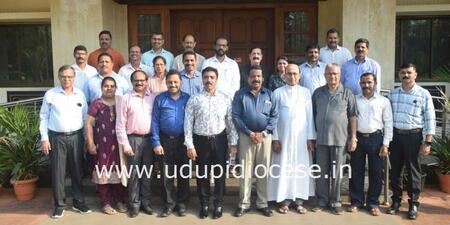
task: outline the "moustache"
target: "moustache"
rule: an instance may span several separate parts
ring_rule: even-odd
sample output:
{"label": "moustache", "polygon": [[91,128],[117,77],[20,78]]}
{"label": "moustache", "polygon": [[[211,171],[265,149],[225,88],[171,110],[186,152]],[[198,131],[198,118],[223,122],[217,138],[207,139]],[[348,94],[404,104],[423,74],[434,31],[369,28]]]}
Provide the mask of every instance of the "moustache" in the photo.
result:
{"label": "moustache", "polygon": [[253,81],[252,84],[257,84],[261,83],[261,81]]}
{"label": "moustache", "polygon": [[169,88],[179,88],[176,86],[169,86]]}
{"label": "moustache", "polygon": [[212,82],[206,82],[206,85],[212,85]]}
{"label": "moustache", "polygon": [[259,60],[259,57],[253,57],[253,60]]}
{"label": "moustache", "polygon": [[401,79],[403,80],[408,79],[410,78],[406,76]]}

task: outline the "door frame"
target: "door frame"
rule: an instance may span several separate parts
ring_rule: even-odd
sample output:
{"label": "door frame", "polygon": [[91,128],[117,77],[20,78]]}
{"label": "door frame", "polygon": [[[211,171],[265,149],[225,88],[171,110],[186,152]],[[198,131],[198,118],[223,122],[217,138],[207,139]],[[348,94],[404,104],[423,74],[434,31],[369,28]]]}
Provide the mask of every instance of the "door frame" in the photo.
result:
{"label": "door frame", "polygon": [[171,28],[170,14],[171,10],[180,10],[184,9],[188,10],[203,9],[255,9],[261,8],[274,10],[274,45],[274,60],[278,56],[284,53],[284,26],[283,17],[285,12],[299,10],[306,11],[312,14],[312,16],[308,26],[311,30],[311,40],[315,40],[317,44],[318,36],[317,32],[318,28],[318,2],[313,3],[248,3],[232,4],[226,3],[186,4],[169,4],[147,5],[142,5],[140,4],[128,6],[128,15],[129,43],[132,44],[137,43],[137,23],[136,19],[138,14],[157,14],[161,16],[161,30],[165,35],[165,47],[172,50],[171,41],[171,35],[170,26]]}

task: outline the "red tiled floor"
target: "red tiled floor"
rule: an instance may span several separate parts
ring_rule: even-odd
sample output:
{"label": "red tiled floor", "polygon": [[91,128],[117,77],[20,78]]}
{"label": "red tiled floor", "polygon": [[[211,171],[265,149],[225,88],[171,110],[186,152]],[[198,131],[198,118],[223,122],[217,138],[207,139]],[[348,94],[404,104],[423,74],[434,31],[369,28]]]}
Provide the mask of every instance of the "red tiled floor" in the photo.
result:
{"label": "red tiled floor", "polygon": [[22,202],[16,200],[12,189],[3,189],[0,195],[0,225],[37,225],[41,223],[48,218],[48,214],[52,208],[52,204],[51,189],[38,189],[36,195],[34,199],[30,201]]}
{"label": "red tiled floor", "polygon": [[404,198],[405,200],[402,205],[401,214],[403,224],[408,225],[450,225],[450,194],[442,192],[436,187],[429,188],[427,187],[421,194],[420,202],[419,215],[417,220],[408,220],[407,215],[408,205],[406,201],[407,197],[405,194]]}

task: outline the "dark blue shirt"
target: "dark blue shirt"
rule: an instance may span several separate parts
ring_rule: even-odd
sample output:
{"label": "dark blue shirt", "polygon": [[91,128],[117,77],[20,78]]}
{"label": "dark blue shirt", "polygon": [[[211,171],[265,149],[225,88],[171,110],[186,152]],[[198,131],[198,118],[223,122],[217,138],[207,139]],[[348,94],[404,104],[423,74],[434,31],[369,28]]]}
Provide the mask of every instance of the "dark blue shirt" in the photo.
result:
{"label": "dark blue shirt", "polygon": [[151,131],[152,137],[152,143],[153,147],[161,146],[160,139],[160,135],[161,133],[172,136],[177,136],[181,135],[184,131],[184,125],[185,107],[190,96],[182,91],[179,98],[175,100],[171,97],[168,91],[165,91],[157,96],[154,103],[152,113]]}
{"label": "dark blue shirt", "polygon": [[248,135],[252,132],[263,132],[272,133],[273,129],[275,129],[278,118],[278,103],[273,101],[272,96],[272,92],[268,89],[263,87],[260,92],[260,93],[255,96],[253,95],[248,87],[244,87],[237,92],[234,97],[232,105],[232,116],[234,124],[238,131],[245,133]]}

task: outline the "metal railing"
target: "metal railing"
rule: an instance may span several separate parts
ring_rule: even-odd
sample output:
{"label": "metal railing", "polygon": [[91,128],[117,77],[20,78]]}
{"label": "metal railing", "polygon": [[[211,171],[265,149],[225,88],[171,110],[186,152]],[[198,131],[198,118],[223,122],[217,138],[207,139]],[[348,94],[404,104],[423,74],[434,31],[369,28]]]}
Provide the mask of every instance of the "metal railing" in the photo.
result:
{"label": "metal railing", "polygon": [[30,109],[31,110],[35,112],[39,112],[40,109],[42,104],[43,98],[44,97],[36,97],[38,98],[33,98],[29,99],[16,101],[4,103],[0,103],[0,108],[11,108],[17,105],[23,105],[29,107]]}

